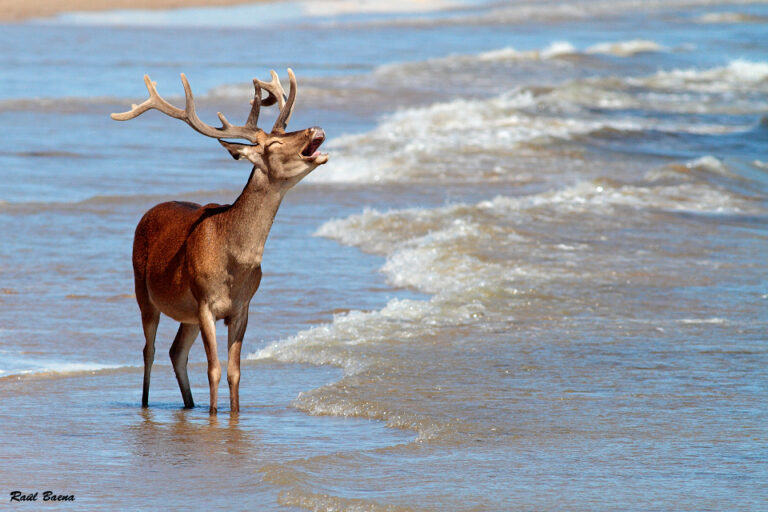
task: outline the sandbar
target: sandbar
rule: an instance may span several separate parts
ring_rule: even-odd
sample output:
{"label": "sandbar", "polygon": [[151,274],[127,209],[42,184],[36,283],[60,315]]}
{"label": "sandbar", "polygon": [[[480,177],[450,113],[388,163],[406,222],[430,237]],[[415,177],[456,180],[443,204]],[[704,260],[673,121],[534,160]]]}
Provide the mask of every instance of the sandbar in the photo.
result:
{"label": "sandbar", "polygon": [[247,1],[241,0],[111,0],[107,2],[100,0],[0,0],[0,22],[11,22],[34,18],[41,18],[50,17],[63,12],[84,11],[96,11],[126,9],[171,9],[188,7],[221,6],[254,3],[262,3],[266,0],[251,0]]}

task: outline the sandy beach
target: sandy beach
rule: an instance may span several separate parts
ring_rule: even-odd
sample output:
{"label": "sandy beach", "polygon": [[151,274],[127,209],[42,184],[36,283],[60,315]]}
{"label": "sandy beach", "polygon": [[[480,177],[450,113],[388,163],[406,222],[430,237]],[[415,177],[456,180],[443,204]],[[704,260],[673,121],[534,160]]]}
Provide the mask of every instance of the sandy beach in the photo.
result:
{"label": "sandy beach", "polygon": [[62,12],[81,11],[97,11],[117,9],[170,9],[186,7],[207,6],[221,6],[263,2],[263,0],[255,0],[248,2],[236,0],[112,0],[108,2],[97,0],[65,0],[61,1],[49,0],[41,0],[34,2],[26,2],[18,0],[0,0],[0,21],[18,21],[31,18],[44,17],[50,17]]}

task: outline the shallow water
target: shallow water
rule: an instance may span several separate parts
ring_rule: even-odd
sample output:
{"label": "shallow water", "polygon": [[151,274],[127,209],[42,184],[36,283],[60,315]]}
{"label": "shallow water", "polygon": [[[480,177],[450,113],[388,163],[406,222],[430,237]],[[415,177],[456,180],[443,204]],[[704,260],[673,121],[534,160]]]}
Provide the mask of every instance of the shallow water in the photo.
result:
{"label": "shallow water", "polygon": [[[321,2],[157,12],[77,13],[1,27],[0,37],[0,123],[8,129],[0,145],[0,341],[0,491],[72,493],[88,509],[220,508],[284,510],[762,510],[766,502],[768,270],[765,255],[768,244],[768,3],[689,1],[654,3],[616,0],[563,3],[389,3],[387,12],[373,5]],[[188,74],[204,121],[220,110],[234,122],[252,94],[250,78],[289,66],[297,72],[300,93],[291,128],[323,125],[332,159],[289,193],[276,219],[265,253],[263,284],[252,302],[242,382],[240,416],[229,416],[224,385],[219,417],[209,418],[203,349],[192,348],[190,373],[197,409],[185,410],[165,354],[177,327],[161,319],[149,409],[140,409],[142,342],[129,261],[133,228],[144,211],[160,201],[232,202],[250,171],[179,123],[154,113],[122,124],[108,118],[144,96],[141,76],[148,72],[165,98],[183,102],[178,73]]]}

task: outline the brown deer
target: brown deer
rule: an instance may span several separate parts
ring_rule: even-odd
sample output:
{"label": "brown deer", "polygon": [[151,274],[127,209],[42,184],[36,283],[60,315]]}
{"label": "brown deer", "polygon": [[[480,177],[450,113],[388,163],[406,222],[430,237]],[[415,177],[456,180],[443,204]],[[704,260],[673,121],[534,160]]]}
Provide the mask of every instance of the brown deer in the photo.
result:
{"label": "brown deer", "polygon": [[[254,165],[244,190],[231,205],[208,204],[204,206],[187,202],[165,202],[150,209],[139,222],[134,236],[133,259],[136,297],[140,311],[145,339],[142,406],[147,408],[151,369],[154,359],[156,334],[161,312],[181,323],[170,350],[170,356],[186,409],[194,406],[187,373],[188,353],[197,336],[201,332],[208,363],[208,378],[210,389],[210,414],[217,413],[217,391],[221,374],[214,323],[223,318],[228,328],[228,352],[227,379],[230,390],[230,407],[232,412],[239,412],[240,353],[247,324],[250,301],[258,288],[262,277],[261,264],[264,246],[277,211],[286,192],[317,167],[328,161],[328,155],[317,151],[326,136],[319,126],[288,133],[285,129],[293,111],[297,86],[293,71],[289,68],[290,93],[287,97],[276,73],[271,71],[272,79],[269,83],[254,79],[255,94],[249,116],[244,126],[234,126],[219,112],[222,126],[217,128],[203,123],[196,114],[193,95],[185,75],[181,74],[186,100],[185,109],[175,107],[160,97],[153,82],[145,75],[149,98],[126,113],[111,114],[112,119],[123,121],[132,119],[151,109],[183,121],[203,135],[217,139],[235,159],[245,158]],[[278,103],[280,111],[271,132],[267,133],[257,127],[260,107]],[[252,144],[227,143],[223,138],[245,139]],[[262,100],[262,89],[268,93]]]}

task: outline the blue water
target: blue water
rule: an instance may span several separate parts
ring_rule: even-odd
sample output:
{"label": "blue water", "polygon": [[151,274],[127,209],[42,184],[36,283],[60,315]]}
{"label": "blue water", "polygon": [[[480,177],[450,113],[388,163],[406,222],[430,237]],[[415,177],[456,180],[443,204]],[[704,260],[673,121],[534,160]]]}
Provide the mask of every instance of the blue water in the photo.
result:
{"label": "blue water", "polygon": [[[88,509],[440,510],[765,510],[767,421],[768,231],[768,4],[668,3],[651,8],[641,2],[497,3],[474,1],[408,13],[409,4],[392,4],[390,11],[331,11],[327,4],[286,3],[174,10],[77,13],[0,27],[0,234],[0,471],[0,494],[18,490],[72,493]],[[201,119],[213,124],[218,110],[237,123],[247,115],[252,79],[294,68],[300,84],[291,129],[322,125],[331,160],[288,194],[275,220],[264,255],[262,286],[253,299],[244,355],[240,416],[208,417],[204,351],[196,344],[190,355],[190,378],[198,408],[185,411],[166,354],[177,325],[161,319],[149,409],[140,409],[142,333],[129,262],[134,228],[144,211],[163,200],[231,203],[248,178],[249,166],[232,160],[217,143],[154,111],[120,124],[108,116],[145,99],[144,73],[174,105],[184,103],[179,73],[188,75]],[[275,113],[265,111],[261,125],[270,126]]]}

